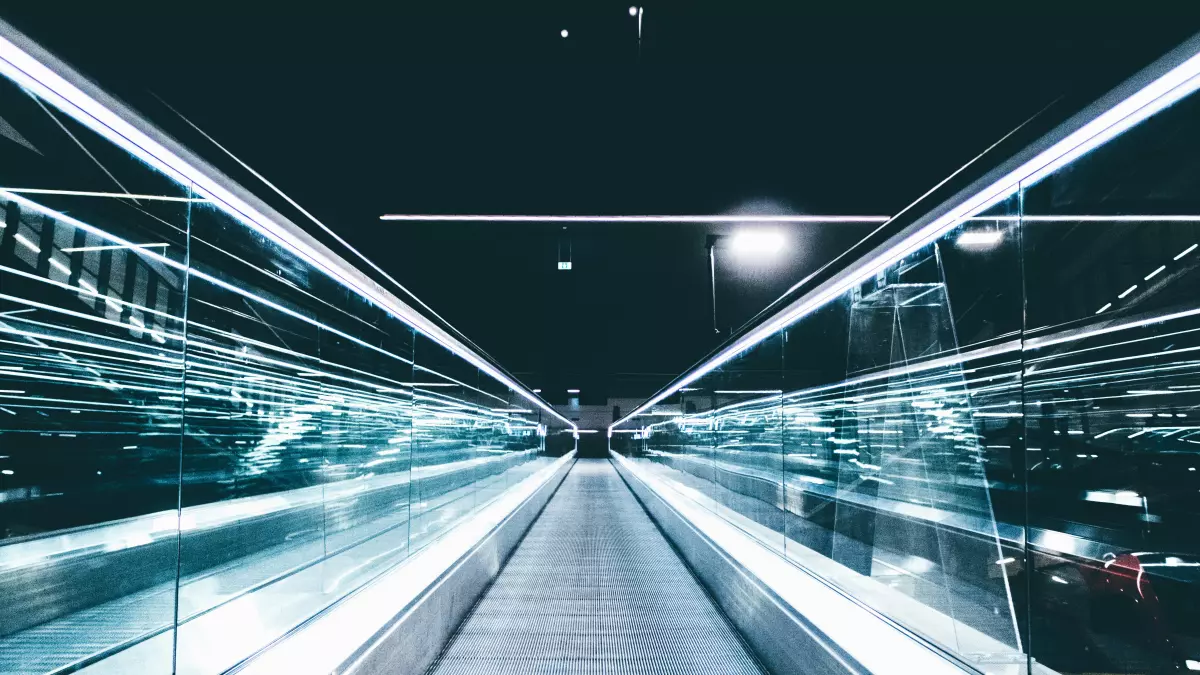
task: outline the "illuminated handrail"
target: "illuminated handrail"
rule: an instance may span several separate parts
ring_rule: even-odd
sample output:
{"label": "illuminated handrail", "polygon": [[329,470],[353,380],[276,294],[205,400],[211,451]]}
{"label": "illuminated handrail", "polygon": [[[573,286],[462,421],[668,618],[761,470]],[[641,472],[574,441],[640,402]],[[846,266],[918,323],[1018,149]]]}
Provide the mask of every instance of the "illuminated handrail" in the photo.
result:
{"label": "illuminated handrail", "polygon": [[[1200,88],[1200,36],[1195,36],[1118,86],[1114,90],[960,192],[930,210],[854,262],[774,313],[744,334],[730,340],[714,354],[689,369],[637,407],[609,426],[611,431],[773,335],[829,303],[876,274],[1017,192],[1020,186],[1034,183],[1110,140]],[[900,224],[896,215],[888,224]]]}
{"label": "illuminated handrail", "polygon": [[[523,385],[500,370],[497,366],[403,301],[271,207],[215,168],[176,142],[125,105],[109,95],[7,23],[0,21],[0,73],[160,172],[190,189],[225,213],[320,270],[339,283],[441,345],[573,429],[576,425]],[[211,278],[205,279],[223,286],[232,286]]]}

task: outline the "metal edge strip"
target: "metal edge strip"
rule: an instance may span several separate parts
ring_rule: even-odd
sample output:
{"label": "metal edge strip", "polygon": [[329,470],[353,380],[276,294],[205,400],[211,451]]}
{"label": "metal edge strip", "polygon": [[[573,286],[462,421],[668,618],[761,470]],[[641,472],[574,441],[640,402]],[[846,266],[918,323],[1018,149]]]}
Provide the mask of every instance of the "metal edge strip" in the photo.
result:
{"label": "metal edge strip", "polygon": [[[763,664],[773,673],[804,675],[862,675],[880,672],[865,665],[788,601],[780,596],[752,571],[739,562],[673,506],[652,487],[632,472],[622,456],[610,450],[612,464],[649,514],[718,603]],[[912,641],[913,645],[942,666],[935,672],[946,673],[979,673],[975,669],[897,629],[892,637]],[[895,673],[910,672],[911,663],[897,661]],[[747,546],[764,547],[746,536]],[[808,576],[797,568],[795,574]],[[866,610],[854,603],[854,609]]]}

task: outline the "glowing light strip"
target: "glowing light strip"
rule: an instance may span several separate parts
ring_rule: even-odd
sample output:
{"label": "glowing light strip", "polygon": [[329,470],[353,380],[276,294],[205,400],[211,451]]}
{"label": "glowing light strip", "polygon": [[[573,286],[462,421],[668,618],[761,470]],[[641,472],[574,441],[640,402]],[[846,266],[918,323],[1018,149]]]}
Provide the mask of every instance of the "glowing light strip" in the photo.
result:
{"label": "glowing light strip", "polygon": [[209,200],[201,198],[196,198],[169,196],[119,193],[50,189],[28,188],[6,188],[1,189],[12,193],[94,197],[111,198],[121,198],[152,201],[187,202],[205,202]]}
{"label": "glowing light strip", "polygon": [[1200,315],[1200,308],[1194,308],[1188,310],[1120,323],[1114,323],[1100,329],[1081,329],[1074,331],[1070,331],[1043,338],[1031,338],[1025,341],[1022,350],[1029,351],[1066,342],[1083,340],[1094,336],[1166,322],[1193,316]]}
{"label": "glowing light strip", "polygon": [[889,220],[890,216],[823,215],[613,215],[609,216],[569,215],[490,215],[470,214],[450,215],[418,214],[386,214],[379,217],[383,221],[439,222],[540,222],[563,223],[883,223]]}
{"label": "glowing light strip", "polygon": [[168,243],[150,243],[148,244],[110,245],[102,245],[64,248],[60,250],[65,253],[109,250],[126,249],[166,248],[170,246]]}
{"label": "glowing light strip", "polygon": [[[572,428],[576,425],[427,319],[369,280],[338,256],[313,240],[311,244],[301,238],[302,231],[290,223],[282,224],[265,215],[237,196],[225,184],[168,149],[123,116],[98,101],[13,42],[33,43],[7,24],[0,21],[0,74],[54,106],[103,137],[182,185],[192,185],[195,192],[244,225],[269,238],[369,301],[378,305]],[[81,82],[87,81],[64,64],[56,63],[56,67]],[[130,111],[124,114],[141,124],[146,124]]]}
{"label": "glowing light strip", "polygon": [[1200,215],[1091,215],[1081,214],[1069,215],[1023,215],[975,216],[965,219],[970,221],[1035,222],[1200,222]]}
{"label": "glowing light strip", "polygon": [[759,326],[611,425],[616,427],[659,402],[803,317],[839,297],[847,291],[915,251],[932,242],[965,220],[1016,193],[1020,185],[1033,183],[1191,93],[1200,87],[1200,54],[1195,54],[1038,154],[960,203],[854,270],[836,277],[778,312],[774,319]]}

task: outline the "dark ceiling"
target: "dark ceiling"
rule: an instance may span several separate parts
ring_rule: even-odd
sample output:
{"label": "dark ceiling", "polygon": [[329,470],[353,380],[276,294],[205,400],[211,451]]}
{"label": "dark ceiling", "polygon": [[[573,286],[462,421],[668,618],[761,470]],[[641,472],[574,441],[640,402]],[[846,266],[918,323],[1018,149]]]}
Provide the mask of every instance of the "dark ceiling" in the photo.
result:
{"label": "dark ceiling", "polygon": [[[586,225],[569,229],[575,269],[556,271],[561,229],[547,224],[382,223],[382,213],[612,214],[746,212],[892,214],[1046,105],[1065,96],[1085,101],[1188,36],[1198,25],[1193,16],[1127,7],[1121,12],[997,4],[989,15],[906,4],[906,14],[856,5],[836,9],[744,3],[646,5],[640,58],[629,3],[465,4],[292,5],[251,3],[155,4],[44,2],[5,9],[1,15],[158,122],[168,102],[353,243],[528,384],[554,391],[580,385],[587,398],[651,393],[610,385],[614,373],[678,373],[719,343],[711,328],[705,235],[732,228],[706,225]],[[865,235],[864,225],[792,226],[788,258],[757,266],[718,259],[718,320],[725,331],[742,323],[805,274]],[[220,154],[210,146],[193,148],[215,162]]]}

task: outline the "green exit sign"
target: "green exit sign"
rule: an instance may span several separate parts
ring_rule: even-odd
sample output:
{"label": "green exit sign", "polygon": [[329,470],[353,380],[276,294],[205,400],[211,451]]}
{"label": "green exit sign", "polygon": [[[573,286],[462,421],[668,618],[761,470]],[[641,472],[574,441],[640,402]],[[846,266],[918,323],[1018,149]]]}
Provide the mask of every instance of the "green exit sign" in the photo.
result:
{"label": "green exit sign", "polygon": [[572,262],[568,261],[559,261],[558,264],[558,270],[572,270]]}

